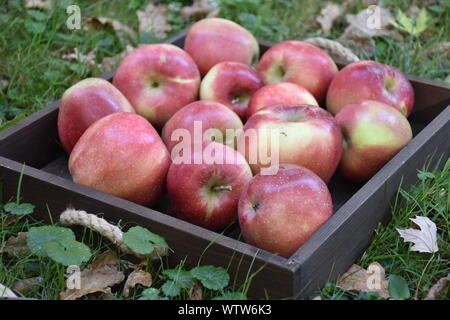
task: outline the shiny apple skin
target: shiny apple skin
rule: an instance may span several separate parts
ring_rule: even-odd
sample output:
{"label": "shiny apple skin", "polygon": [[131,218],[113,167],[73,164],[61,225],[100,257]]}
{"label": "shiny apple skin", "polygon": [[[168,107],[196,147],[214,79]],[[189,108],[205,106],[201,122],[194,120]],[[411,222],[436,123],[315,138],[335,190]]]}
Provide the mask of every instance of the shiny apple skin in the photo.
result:
{"label": "shiny apple skin", "polygon": [[117,112],[135,112],[132,106],[123,94],[109,82],[100,78],[87,78],[77,83],[65,91],[61,99],[57,121],[58,133],[61,143],[66,152],[70,153],[78,140],[87,128],[96,121],[105,116]]}
{"label": "shiny apple skin", "polygon": [[253,94],[264,85],[259,75],[253,69],[242,63],[225,61],[217,64],[206,74],[202,81],[200,91],[200,96],[201,100],[214,101],[224,104],[236,113],[244,122],[247,106]]}
{"label": "shiny apple skin", "polygon": [[97,121],[89,127],[81,137],[73,149],[69,159],[69,170],[75,182],[112,195],[143,205],[154,205],[164,193],[166,177],[170,164],[170,156],[165,146],[156,131],[146,119],[138,115],[129,113],[114,113]]}
{"label": "shiny apple skin", "polygon": [[257,69],[266,84],[282,82],[291,82],[301,86],[308,90],[320,104],[325,103],[326,94],[330,83],[338,71],[336,64],[326,52],[315,46],[305,42],[293,40],[277,43],[264,53],[259,62]]}
{"label": "shiny apple skin", "polygon": [[[199,226],[215,231],[223,230],[237,219],[237,207],[240,194],[245,185],[252,177],[251,170],[242,155],[229,147],[217,142],[208,142],[205,146],[211,145],[216,151],[213,158],[216,163],[204,161],[203,154],[195,152],[191,153],[192,159],[191,163],[178,163],[174,161],[170,167],[167,178],[167,188],[170,200],[179,218]],[[218,187],[225,187],[224,190],[213,190]],[[231,160],[225,162],[226,158]],[[198,160],[196,164],[194,158]]]}
{"label": "shiny apple skin", "polygon": [[377,101],[369,100],[365,100],[350,104],[341,109],[335,117],[340,126],[344,136],[344,145],[342,158],[339,167],[340,172],[349,179],[356,182],[366,182],[376,173],[394,156],[412,139],[412,129],[407,119],[402,113],[388,105]]}
{"label": "shiny apple skin", "polygon": [[198,66],[203,77],[212,67],[218,63],[226,61],[231,61],[243,63],[250,66],[256,64],[259,57],[259,46],[257,40],[249,31],[232,21],[220,18],[206,18],[195,23],[189,30],[186,37],[184,49],[190,54]]}
{"label": "shiny apple skin", "polygon": [[246,118],[248,118],[259,110],[267,106],[283,104],[306,104],[318,106],[318,103],[312,94],[304,88],[293,83],[285,82],[276,83],[265,85],[253,94],[246,111]]}
{"label": "shiny apple skin", "polygon": [[[263,108],[250,117],[244,126],[244,134],[250,130],[256,131],[257,141],[256,145],[259,152],[270,149],[271,141],[265,132],[275,131],[279,138],[278,145],[279,163],[287,163],[302,166],[311,170],[328,183],[336,170],[342,154],[342,135],[338,123],[327,111],[312,105],[277,105]],[[238,149],[245,153],[246,158],[250,165],[254,174],[260,173],[261,169],[270,166],[267,164],[262,164],[259,154],[256,161],[252,160],[250,150],[252,143],[247,139],[239,138],[238,143]]]}
{"label": "shiny apple skin", "polygon": [[285,165],[281,164],[276,175],[256,175],[245,187],[239,200],[238,211],[239,222],[244,240],[251,245],[282,256],[288,258],[304,244],[333,214],[333,207],[331,195],[325,183],[314,173],[306,168],[294,165]]}
{"label": "shiny apple skin", "polygon": [[180,141],[172,139],[172,136],[176,130],[183,129],[188,131],[191,138],[191,143],[194,145],[197,133],[195,130],[195,122],[200,122],[202,130],[200,132],[202,136],[202,140],[207,130],[212,129],[216,129],[220,131],[224,141],[221,142],[234,148],[235,140],[234,135],[230,136],[227,135],[227,129],[239,130],[243,130],[243,124],[237,114],[224,105],[216,102],[208,101],[196,101],[180,109],[165,125],[162,132],[162,138],[170,153]]}
{"label": "shiny apple skin", "polygon": [[128,99],[138,114],[149,120],[155,128],[160,129],[175,112],[191,102],[197,100],[200,83],[200,74],[194,61],[185,51],[171,44],[153,44],[149,45],[143,45],[131,52],[122,62],[119,66],[113,79],[113,83]]}
{"label": "shiny apple skin", "polygon": [[413,87],[407,78],[402,72],[395,68],[375,61],[359,61],[348,65],[340,71],[333,80],[328,91],[327,98],[327,108],[332,114],[336,114],[345,106],[363,100],[375,100],[390,105],[407,117],[411,114],[415,100]]}

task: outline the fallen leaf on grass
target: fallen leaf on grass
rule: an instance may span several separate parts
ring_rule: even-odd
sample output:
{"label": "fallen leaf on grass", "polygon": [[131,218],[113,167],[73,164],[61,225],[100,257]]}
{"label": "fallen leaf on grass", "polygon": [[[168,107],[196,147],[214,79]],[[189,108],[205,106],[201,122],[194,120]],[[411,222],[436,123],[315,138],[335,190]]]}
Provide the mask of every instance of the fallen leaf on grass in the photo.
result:
{"label": "fallen leaf on grass", "polygon": [[99,66],[99,69],[102,73],[113,70],[129,53],[135,49],[132,45],[127,45],[125,50],[118,54],[112,57],[108,57],[104,58]]}
{"label": "fallen leaf on grass", "polygon": [[106,251],[95,258],[91,265],[81,272],[80,277],[80,289],[68,289],[64,292],[60,293],[61,300],[74,300],[92,293],[102,292],[108,295],[111,294],[111,287],[122,282],[125,277],[122,271],[119,271],[117,268],[119,261],[115,253],[110,251]]}
{"label": "fallen leaf on grass", "polygon": [[187,6],[182,8],[180,12],[182,17],[189,20],[194,19],[196,20],[202,18],[206,18],[217,17],[220,12],[220,8],[212,5],[208,0],[195,0],[191,6]]}
{"label": "fallen leaf on grass", "polygon": [[96,52],[92,51],[87,54],[86,55],[78,51],[78,48],[74,48],[74,49],[72,53],[64,54],[61,58],[66,61],[79,61],[85,63],[87,66],[92,67],[95,65],[95,53]]}
{"label": "fallen leaf on grass", "polygon": [[389,297],[388,288],[388,280],[386,280],[384,268],[377,262],[373,262],[368,266],[367,270],[355,264],[351,266],[351,268],[339,278],[336,285],[344,290],[360,292],[377,292],[380,297],[387,298]]}
{"label": "fallen leaf on grass", "polygon": [[189,290],[188,292],[189,300],[203,300],[202,289],[202,288],[200,285],[196,284],[194,284]]}
{"label": "fallen leaf on grass", "polygon": [[336,19],[340,16],[342,12],[340,6],[337,5],[332,3],[328,3],[325,7],[321,9],[320,14],[316,19],[316,20],[321,26],[321,28],[324,34],[329,34],[333,24]]}
{"label": "fallen leaf on grass", "polygon": [[25,3],[24,7],[27,9],[51,9],[51,4],[50,0],[26,0]]}
{"label": "fallen leaf on grass", "polygon": [[30,254],[30,250],[27,244],[27,232],[19,232],[17,236],[16,237],[12,236],[5,242],[0,251],[0,252],[8,254],[8,256],[13,257],[19,257]]}
{"label": "fallen leaf on grass", "polygon": [[162,39],[167,37],[167,32],[171,31],[172,27],[168,22],[168,13],[167,6],[162,4],[156,6],[151,3],[143,10],[145,11],[139,10],[136,12],[139,22],[139,32],[146,32],[151,34],[158,38]]}
{"label": "fallen leaf on grass", "polygon": [[17,296],[12,290],[5,286],[1,284],[0,285],[0,297],[12,298],[16,298]]}
{"label": "fallen leaf on grass", "polygon": [[353,49],[359,51],[367,56],[373,56],[375,49],[375,45],[373,37],[384,36],[390,36],[399,37],[398,33],[388,28],[393,17],[389,10],[380,6],[370,6],[355,15],[347,14],[346,19],[349,26],[344,31],[339,39],[347,46],[349,46]]}
{"label": "fallen leaf on grass", "polygon": [[111,27],[115,32],[121,43],[127,43],[127,37],[130,37],[134,39],[137,37],[136,33],[133,29],[126,25],[116,20],[110,18],[104,17],[91,17],[88,21],[88,26],[91,25],[97,28],[102,27]]}
{"label": "fallen leaf on grass", "polygon": [[146,287],[151,287],[152,283],[152,275],[149,273],[143,270],[134,270],[128,277],[125,283],[124,288],[122,293],[124,297],[128,297],[130,293],[130,289],[134,288],[137,284],[140,284]]}
{"label": "fallen leaf on grass", "polygon": [[15,283],[12,288],[15,291],[24,294],[26,294],[32,290],[36,285],[40,284],[43,280],[43,278],[39,276],[40,277],[35,277],[22,280]]}
{"label": "fallen leaf on grass", "polygon": [[439,296],[450,283],[448,277],[443,277],[437,281],[437,283],[432,286],[427,294],[423,300],[437,300]]}
{"label": "fallen leaf on grass", "polygon": [[430,253],[434,253],[438,251],[437,238],[437,228],[434,222],[428,218],[423,216],[416,216],[416,218],[410,218],[410,220],[418,226],[419,226],[420,230],[409,228],[411,229],[396,229],[405,242],[411,242],[415,244],[409,250],[413,251]]}

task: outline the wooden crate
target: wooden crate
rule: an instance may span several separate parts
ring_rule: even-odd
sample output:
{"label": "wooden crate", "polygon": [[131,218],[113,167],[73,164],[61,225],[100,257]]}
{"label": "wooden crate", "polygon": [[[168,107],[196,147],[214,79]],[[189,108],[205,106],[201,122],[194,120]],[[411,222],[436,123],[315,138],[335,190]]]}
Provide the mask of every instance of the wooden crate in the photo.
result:
{"label": "wooden crate", "polygon": [[[69,205],[93,213],[100,214],[108,220],[114,222],[121,220],[129,227],[136,224],[141,225],[165,237],[174,251],[168,261],[174,265],[185,258],[188,267],[195,266],[198,262],[228,267],[232,278],[241,281],[250,274],[262,267],[253,280],[249,296],[253,298],[306,298],[328,281],[332,281],[348,269],[351,264],[360,257],[368,245],[379,222],[386,222],[390,217],[390,205],[400,184],[405,187],[416,181],[417,171],[431,158],[431,165],[443,158],[441,165],[450,155],[450,84],[409,76],[416,93],[414,112],[409,119],[414,131],[414,139],[388,163],[369,181],[362,185],[352,183],[336,174],[329,185],[333,198],[335,213],[299,250],[288,259],[260,250],[241,241],[239,228],[237,224],[222,235],[196,226],[176,218],[166,198],[152,209],[73,183],[67,169],[67,156],[59,145],[56,126],[59,102],[54,102],[12,127],[0,132],[0,177],[3,189],[3,202],[14,198],[21,170],[24,170],[21,193],[23,200],[36,205],[35,216],[48,222],[50,213],[56,222],[60,213]],[[184,31],[165,41],[183,47],[185,35]],[[262,53],[273,43],[261,40],[260,44]],[[342,61],[335,59],[340,68],[346,64]],[[104,77],[111,80],[113,73]],[[213,243],[205,252],[205,247]]]}

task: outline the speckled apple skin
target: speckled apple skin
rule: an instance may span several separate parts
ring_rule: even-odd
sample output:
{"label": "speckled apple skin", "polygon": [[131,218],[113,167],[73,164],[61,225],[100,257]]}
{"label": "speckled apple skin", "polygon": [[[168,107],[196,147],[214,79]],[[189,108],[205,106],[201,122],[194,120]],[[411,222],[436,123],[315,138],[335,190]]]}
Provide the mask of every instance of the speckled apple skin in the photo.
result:
{"label": "speckled apple skin", "polygon": [[170,153],[174,146],[181,142],[179,141],[172,141],[172,135],[176,129],[184,129],[188,131],[190,135],[192,144],[195,142],[194,138],[196,134],[194,127],[196,121],[201,122],[202,129],[201,134],[202,135],[209,129],[218,129],[222,134],[225,142],[235,143],[234,138],[229,141],[227,141],[226,129],[243,130],[243,124],[237,114],[224,105],[216,102],[208,101],[196,101],[184,107],[175,114],[165,125],[162,131],[162,138]]}
{"label": "speckled apple skin", "polygon": [[69,158],[69,170],[75,182],[142,205],[153,205],[159,200],[165,189],[165,181],[170,162],[170,156],[165,146],[156,131],[147,120],[138,115],[129,113],[114,113],[99,120],[89,127],[76,144]]}
{"label": "speckled apple skin", "polygon": [[259,46],[257,40],[249,31],[232,21],[219,18],[207,18],[194,23],[187,33],[184,48],[192,57],[198,66],[203,77],[215,64],[225,61],[231,61],[238,62],[250,65],[258,60],[259,56]]}
{"label": "speckled apple skin", "polygon": [[[286,163],[293,164],[305,167],[313,171],[327,183],[328,183],[336,170],[339,163],[342,152],[342,135],[338,124],[331,114],[325,110],[316,106],[308,105],[277,105],[266,107],[261,109],[250,117],[244,126],[244,133],[251,129],[257,131],[257,148],[260,150],[268,150],[271,142],[264,132],[273,129],[280,130],[279,139],[279,163]],[[250,159],[248,151],[251,146],[248,139],[238,139],[238,150],[244,150],[246,158],[250,165],[254,174],[260,173],[261,168],[270,166],[261,164],[260,156],[255,163]],[[291,121],[285,119],[288,117],[295,116],[298,115],[303,119],[299,121]]]}
{"label": "speckled apple skin", "polygon": [[[258,73],[251,68],[244,64],[236,62],[231,62],[227,61],[216,64],[206,75],[201,82],[200,95],[201,100],[214,101],[224,104],[236,113],[244,122],[245,120],[246,110],[251,97],[257,90],[261,88],[264,84]],[[248,99],[238,102],[232,102],[237,95],[244,95],[248,97]]]}
{"label": "speckled apple skin", "polygon": [[58,133],[61,143],[66,152],[70,153],[78,140],[84,132],[92,123],[105,116],[115,112],[128,112],[135,113],[134,109],[122,93],[109,82],[100,78],[88,78],[79,82],[66,90],[61,99],[57,121]]}
{"label": "speckled apple skin", "polygon": [[[338,72],[338,68],[330,56],[323,50],[313,45],[301,41],[293,40],[277,43],[264,53],[259,62],[257,69],[266,84],[281,82],[291,82],[301,86],[308,90],[320,104],[325,102],[326,93],[330,83],[334,77]],[[280,66],[284,69],[285,74],[281,76],[276,72]]]}
{"label": "speckled apple skin", "polygon": [[312,94],[304,88],[293,83],[285,82],[280,83],[267,84],[254,93],[248,105],[246,112],[246,118],[248,118],[257,111],[265,107],[274,105],[285,104],[306,104],[318,106],[318,103]]}
{"label": "speckled apple skin", "polygon": [[364,182],[368,180],[377,172],[412,139],[412,131],[409,123],[405,116],[395,109],[388,105],[377,101],[365,100],[352,104],[350,104],[341,109],[335,117],[341,128],[345,139],[342,158],[339,167],[339,169],[345,177],[356,182]]}
{"label": "speckled apple skin", "polygon": [[[376,100],[392,106],[406,116],[410,115],[412,111],[414,103],[414,91],[411,84],[404,74],[396,68],[373,61],[358,61],[350,64],[343,68],[335,77],[331,83],[327,95],[327,108],[331,113],[335,115],[345,106],[363,100]],[[390,90],[386,89],[385,79],[388,77],[393,77],[397,83],[396,87]]]}
{"label": "speckled apple skin", "polygon": [[[242,155],[233,149],[217,142],[208,142],[204,146],[213,145],[216,151],[213,158],[223,162],[227,159],[232,159],[225,163],[206,163],[201,152],[192,152],[191,157],[192,163],[183,163],[179,164],[174,161],[170,167],[167,178],[167,188],[170,200],[176,212],[178,217],[199,226],[215,231],[219,231],[224,229],[237,219],[237,207],[240,194],[245,185],[252,177],[251,170]],[[231,190],[227,190],[212,192],[211,187],[217,185],[224,185],[231,186]],[[194,158],[198,159],[198,164],[194,163]]]}
{"label": "speckled apple skin", "polygon": [[[197,66],[190,56],[183,50],[171,44],[154,44],[150,45],[143,45],[131,52],[122,62],[119,66],[113,79],[113,83],[128,99],[138,114],[146,118],[157,128],[162,128],[166,121],[177,111],[186,105],[197,100],[200,83],[200,75]],[[152,87],[153,82],[157,82],[158,87]]]}
{"label": "speckled apple skin", "polygon": [[244,240],[251,245],[282,256],[288,258],[310,238],[332,215],[333,211],[332,199],[326,184],[315,174],[306,168],[293,165],[281,165],[276,175],[256,175],[246,186],[242,192],[239,202],[238,209],[239,222]]}

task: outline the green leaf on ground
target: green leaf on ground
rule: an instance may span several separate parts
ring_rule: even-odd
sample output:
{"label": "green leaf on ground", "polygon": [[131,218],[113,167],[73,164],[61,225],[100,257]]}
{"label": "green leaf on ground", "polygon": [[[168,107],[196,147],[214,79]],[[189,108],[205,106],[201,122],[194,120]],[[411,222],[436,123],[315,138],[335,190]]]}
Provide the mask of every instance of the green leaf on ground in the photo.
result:
{"label": "green leaf on ground", "polygon": [[161,289],[166,296],[168,297],[172,297],[176,296],[180,294],[181,290],[180,285],[175,282],[171,280],[170,280],[166,282],[161,286]]}
{"label": "green leaf on ground", "polygon": [[408,285],[406,281],[403,277],[396,275],[390,275],[389,278],[388,290],[391,297],[397,300],[401,300],[408,299],[410,296],[410,291]]}
{"label": "green leaf on ground", "polygon": [[164,271],[164,273],[169,279],[173,281],[177,284],[182,288],[187,289],[191,288],[194,284],[194,278],[191,273],[191,272],[176,268],[177,269],[169,269]]}
{"label": "green leaf on ground", "polygon": [[35,206],[31,204],[27,203],[24,203],[18,204],[14,202],[10,202],[6,204],[5,203],[4,210],[7,212],[14,215],[25,215],[33,213]]}
{"label": "green leaf on ground", "polygon": [[151,254],[154,250],[154,244],[161,247],[168,248],[167,244],[163,237],[157,235],[142,227],[137,226],[129,229],[123,236],[123,240],[126,245],[137,254],[146,255]]}
{"label": "green leaf on ground", "polygon": [[155,288],[148,288],[144,290],[143,289],[141,297],[137,300],[168,300],[168,298],[166,297],[162,297],[160,294],[160,290],[159,290]]}
{"label": "green leaf on ground", "polygon": [[44,245],[50,242],[57,242],[65,240],[71,240],[75,241],[75,236],[72,230],[63,227],[49,226],[44,226],[40,227],[31,227],[27,235],[27,244],[30,249],[32,253],[42,257],[47,257],[47,251]]}
{"label": "green leaf on ground", "polygon": [[220,290],[224,288],[228,285],[230,278],[225,268],[212,266],[207,266],[203,266],[197,267],[191,270],[191,274],[197,279],[200,280],[203,286],[211,290]]}
{"label": "green leaf on ground", "polygon": [[78,266],[85,262],[89,260],[91,256],[91,252],[89,248],[84,244],[80,242],[73,240],[67,239],[59,241],[53,241],[45,243],[43,246],[46,251],[48,256],[55,261],[62,264],[66,266],[76,265]]}

